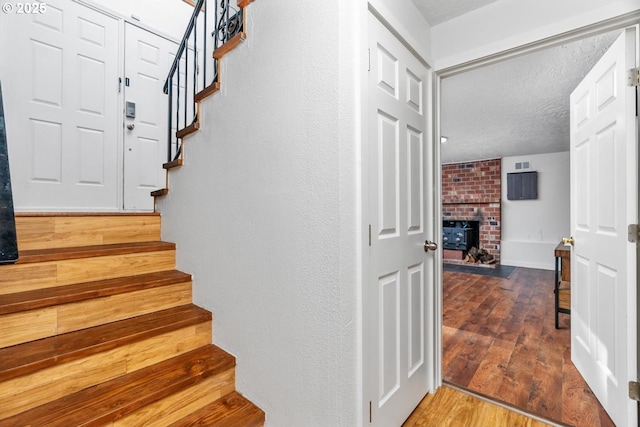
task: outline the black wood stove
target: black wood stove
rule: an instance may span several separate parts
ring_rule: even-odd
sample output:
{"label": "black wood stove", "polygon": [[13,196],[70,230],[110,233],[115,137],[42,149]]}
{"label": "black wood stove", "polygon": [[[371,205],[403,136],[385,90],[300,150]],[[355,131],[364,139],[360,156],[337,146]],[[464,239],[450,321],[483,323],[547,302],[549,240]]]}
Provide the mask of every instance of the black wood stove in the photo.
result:
{"label": "black wood stove", "polygon": [[443,240],[442,245],[444,249],[461,250],[468,250],[472,247],[478,247],[479,243],[479,221],[448,220],[443,220]]}

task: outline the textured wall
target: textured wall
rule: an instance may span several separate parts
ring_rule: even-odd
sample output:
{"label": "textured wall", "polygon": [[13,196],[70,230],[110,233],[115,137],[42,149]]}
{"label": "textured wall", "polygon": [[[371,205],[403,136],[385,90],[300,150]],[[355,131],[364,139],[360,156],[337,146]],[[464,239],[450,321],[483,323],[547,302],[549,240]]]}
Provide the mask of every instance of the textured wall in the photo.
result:
{"label": "textured wall", "polygon": [[501,223],[501,159],[495,159],[482,161],[448,164],[442,166],[442,190],[443,220],[472,220],[480,222],[480,230],[479,237],[481,249],[485,249],[499,261],[500,257]]}

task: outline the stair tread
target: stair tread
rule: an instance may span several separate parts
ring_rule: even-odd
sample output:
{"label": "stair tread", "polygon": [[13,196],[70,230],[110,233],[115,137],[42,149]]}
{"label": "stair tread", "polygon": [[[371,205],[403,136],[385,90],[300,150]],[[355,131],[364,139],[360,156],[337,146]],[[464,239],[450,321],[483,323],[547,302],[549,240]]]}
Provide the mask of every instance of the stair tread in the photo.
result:
{"label": "stair tread", "polygon": [[230,39],[226,41],[223,45],[216,49],[213,53],[213,58],[220,60],[222,57],[237,47],[240,43],[246,39],[246,32],[239,32]]}
{"label": "stair tread", "polygon": [[183,138],[199,130],[200,126],[199,121],[194,121],[194,122],[184,128],[181,129],[176,132],[176,137],[179,139]]}
{"label": "stair tread", "polygon": [[204,379],[226,371],[235,367],[235,358],[215,345],[209,345],[198,349],[75,393],[8,418],[2,421],[1,426],[17,426],[30,425],[37,419],[39,426],[77,426],[102,425],[132,413],[136,410],[195,384]]}
{"label": "stair tread", "polygon": [[191,275],[177,270],[167,270],[156,272],[75,284],[27,291],[3,295],[0,304],[0,315],[15,313],[23,311],[38,309],[63,304],[146,289],[191,281]]}
{"label": "stair tread", "polygon": [[150,242],[140,242],[109,244],[95,245],[76,247],[44,249],[25,250],[19,252],[19,259],[16,264],[57,261],[61,260],[96,257],[100,256],[117,255],[168,250],[175,250],[175,243],[159,241],[152,241]]}
{"label": "stair tread", "polygon": [[204,99],[214,93],[220,90],[220,83],[217,81],[211,84],[199,92],[194,96],[194,102],[198,102]]}
{"label": "stair tread", "polygon": [[174,160],[163,164],[163,168],[167,170],[174,168],[179,167],[183,165],[183,159],[181,158],[179,158]]}
{"label": "stair tread", "polygon": [[0,349],[0,377],[4,380],[28,374],[54,365],[63,363],[115,348],[133,342],[192,325],[209,321],[213,318],[210,312],[194,305],[189,304],[98,326],[38,340]]}
{"label": "stair tread", "polygon": [[236,391],[234,391],[222,397],[210,404],[172,424],[168,427],[183,427],[196,426],[219,427],[258,427],[263,425],[265,419],[265,415],[263,411]]}
{"label": "stair tread", "polygon": [[156,190],[150,193],[151,196],[154,197],[158,197],[167,195],[169,191],[168,190],[167,188],[163,188],[163,189]]}
{"label": "stair tread", "polygon": [[14,217],[40,217],[44,218],[61,217],[106,217],[110,216],[125,217],[129,217],[133,216],[137,217],[144,216],[160,216],[160,212],[92,212],[89,211],[85,212],[16,212]]}

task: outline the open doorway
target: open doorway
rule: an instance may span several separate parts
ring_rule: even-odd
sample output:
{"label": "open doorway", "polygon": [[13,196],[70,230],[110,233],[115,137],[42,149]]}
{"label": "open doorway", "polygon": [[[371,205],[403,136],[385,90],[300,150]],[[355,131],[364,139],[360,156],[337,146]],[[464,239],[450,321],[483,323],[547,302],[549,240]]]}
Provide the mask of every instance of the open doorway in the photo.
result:
{"label": "open doorway", "polygon": [[[609,425],[613,424],[570,362],[570,315],[560,315],[560,330],[554,326],[554,248],[569,232],[569,120],[569,94],[619,35],[617,31],[539,51],[444,78],[441,85],[441,133],[448,138],[441,149],[443,162],[453,175],[443,179],[443,197],[452,196],[444,189],[446,179],[460,184],[471,175],[475,182],[460,190],[453,189],[453,198],[443,201],[443,221],[464,222],[475,220],[480,223],[478,235],[482,235],[484,223],[490,237],[497,227],[500,242],[477,239],[476,250],[486,250],[495,262],[468,262],[471,247],[465,247],[458,256],[445,257],[443,280],[443,380],[552,420],[579,425]],[[538,172],[536,197],[513,199],[507,196],[507,173]],[[491,187],[493,167],[499,167],[500,191],[496,198]],[[451,265],[468,271],[452,271]]]}

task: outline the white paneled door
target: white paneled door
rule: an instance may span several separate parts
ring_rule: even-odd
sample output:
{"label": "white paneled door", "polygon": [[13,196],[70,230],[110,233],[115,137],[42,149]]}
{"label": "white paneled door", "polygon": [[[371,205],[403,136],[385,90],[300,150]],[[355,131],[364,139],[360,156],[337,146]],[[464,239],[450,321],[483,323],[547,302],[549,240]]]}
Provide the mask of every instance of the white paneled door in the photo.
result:
{"label": "white paneled door", "polygon": [[167,148],[168,100],[163,91],[163,86],[177,49],[177,44],[133,25],[125,24],[125,83],[124,87],[125,101],[124,152],[124,208],[128,210],[153,210],[153,201],[149,192],[165,186],[165,172],[161,165],[167,161]]}
{"label": "white paneled door", "polygon": [[432,216],[433,194],[429,179],[431,143],[428,100],[431,77],[428,68],[374,16],[369,15],[369,38],[370,60],[367,115],[368,188],[368,215],[370,219],[369,267],[363,290],[365,403],[365,418],[371,418],[371,426],[400,426],[428,391],[432,360],[428,353],[432,314],[431,299],[434,283],[434,253],[425,253],[424,246],[426,238],[433,237]]}
{"label": "white paneled door", "polygon": [[636,99],[636,88],[627,84],[627,72],[638,64],[636,41],[637,29],[632,28],[623,32],[571,95],[571,224],[574,240],[572,252],[571,315],[572,360],[616,425],[620,427],[637,425],[637,403],[628,398],[628,382],[637,380],[637,308],[636,245],[627,240],[627,225],[638,222],[638,166]]}
{"label": "white paneled door", "polygon": [[67,0],[46,1],[46,8],[42,13],[22,14],[0,14],[0,77],[4,88],[9,153],[15,206],[19,210],[114,210],[119,209],[120,150],[117,136],[119,119],[118,100],[118,20],[92,9]]}

